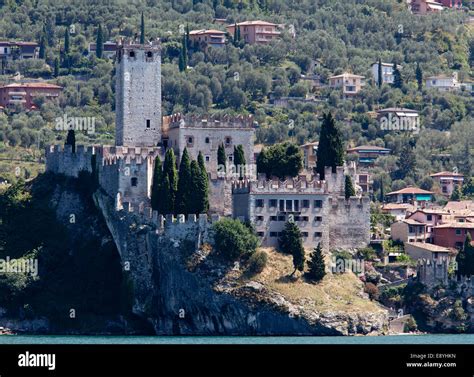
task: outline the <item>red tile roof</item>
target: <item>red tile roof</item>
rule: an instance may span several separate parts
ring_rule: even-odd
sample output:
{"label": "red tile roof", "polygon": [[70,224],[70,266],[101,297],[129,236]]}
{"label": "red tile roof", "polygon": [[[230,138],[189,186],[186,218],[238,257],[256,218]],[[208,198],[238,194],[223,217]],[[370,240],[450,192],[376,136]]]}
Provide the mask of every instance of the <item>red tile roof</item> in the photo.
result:
{"label": "red tile roof", "polygon": [[425,190],[415,187],[408,187],[397,191],[391,192],[385,195],[389,195],[408,194],[434,194],[433,192]]}

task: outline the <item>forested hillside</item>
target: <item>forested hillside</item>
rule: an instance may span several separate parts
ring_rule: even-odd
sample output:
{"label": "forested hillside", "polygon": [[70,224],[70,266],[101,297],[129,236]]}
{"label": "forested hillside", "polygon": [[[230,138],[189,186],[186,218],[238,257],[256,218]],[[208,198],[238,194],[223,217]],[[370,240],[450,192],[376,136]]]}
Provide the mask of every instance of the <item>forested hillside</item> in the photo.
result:
{"label": "forested hillside", "polygon": [[[435,170],[456,168],[469,176],[472,172],[474,98],[469,92],[444,93],[419,87],[416,72],[417,64],[424,78],[435,74],[451,75],[456,70],[460,81],[474,81],[474,24],[469,23],[469,8],[472,16],[474,2],[464,1],[465,10],[445,10],[440,14],[417,16],[410,13],[404,0],[312,0],[290,1],[281,0],[133,1],[45,1],[0,0],[0,40],[36,41],[41,44],[41,59],[16,61],[9,65],[0,80],[5,83],[17,72],[26,77],[49,79],[65,87],[57,105],[37,98],[37,111],[6,110],[0,117],[0,155],[8,161],[0,161],[0,177],[13,181],[17,178],[8,159],[37,160],[41,149],[48,143],[64,140],[67,132],[54,130],[55,118],[65,115],[97,118],[95,134],[77,133],[78,142],[114,142],[114,70],[112,60],[98,58],[88,52],[89,42],[96,42],[100,27],[103,41],[138,37],[143,13],[147,39],[160,39],[162,43],[163,112],[253,114],[259,125],[258,143],[270,144],[291,138],[299,144],[317,140],[323,112],[330,110],[334,114],[348,146],[374,144],[392,149],[392,155],[378,160],[374,176],[374,189],[396,189],[413,182],[430,189],[429,173]],[[266,20],[281,25],[282,37],[268,45],[253,45],[231,40],[221,49],[202,49],[186,42],[187,31],[195,29],[219,29],[225,31],[225,27],[212,21],[216,18],[226,19],[226,24],[247,20]],[[394,106],[414,109],[420,112],[422,129],[418,134],[382,130],[369,113],[375,110]],[[340,92],[324,87],[329,77],[346,71],[366,76],[366,84],[361,92],[353,98],[344,98]],[[370,65],[379,60],[399,64],[402,81],[398,87],[374,84]],[[289,101],[288,109],[271,105],[271,98],[313,98],[307,102]],[[28,178],[42,168],[39,164],[23,165],[19,176]],[[390,173],[399,167],[401,159],[408,161],[409,168],[403,176],[394,178]],[[318,75],[323,85],[321,89],[312,88],[302,76]],[[439,155],[451,157],[442,160]]]}

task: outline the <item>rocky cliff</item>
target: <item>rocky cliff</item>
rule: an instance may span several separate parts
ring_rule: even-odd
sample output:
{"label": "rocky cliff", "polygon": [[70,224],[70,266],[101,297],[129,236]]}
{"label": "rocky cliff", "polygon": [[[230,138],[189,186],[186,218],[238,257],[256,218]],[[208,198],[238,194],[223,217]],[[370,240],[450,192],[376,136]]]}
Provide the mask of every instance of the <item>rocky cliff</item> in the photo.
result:
{"label": "rocky cliff", "polygon": [[[380,334],[386,331],[388,323],[387,313],[381,309],[366,312],[334,311],[317,312],[287,299],[284,295],[257,281],[231,278],[233,272],[240,274],[238,264],[229,267],[215,262],[206,250],[207,242],[211,240],[209,227],[199,222],[157,232],[151,225],[143,224],[136,217],[123,211],[116,212],[112,203],[107,196],[97,192],[95,196],[97,205],[102,211],[121,256],[123,268],[133,287],[133,311],[153,324],[156,334],[205,335],[327,335]],[[369,301],[366,297],[358,299]]]}

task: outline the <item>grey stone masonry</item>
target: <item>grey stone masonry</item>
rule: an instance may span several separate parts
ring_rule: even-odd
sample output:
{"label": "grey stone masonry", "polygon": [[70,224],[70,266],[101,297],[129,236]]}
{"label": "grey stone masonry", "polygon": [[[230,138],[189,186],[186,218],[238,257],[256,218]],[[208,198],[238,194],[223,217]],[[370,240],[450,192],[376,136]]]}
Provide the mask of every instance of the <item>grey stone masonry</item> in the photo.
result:
{"label": "grey stone masonry", "polygon": [[116,146],[157,146],[161,140],[162,113],[161,108],[161,48],[159,42],[155,42],[142,45],[123,42],[118,45],[116,68]]}

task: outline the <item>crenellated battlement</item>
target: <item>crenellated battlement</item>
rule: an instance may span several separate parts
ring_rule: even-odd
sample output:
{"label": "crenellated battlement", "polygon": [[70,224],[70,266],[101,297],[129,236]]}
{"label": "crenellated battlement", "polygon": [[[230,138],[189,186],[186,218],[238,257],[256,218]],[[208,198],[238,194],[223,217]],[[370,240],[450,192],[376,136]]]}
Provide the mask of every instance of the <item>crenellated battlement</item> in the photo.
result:
{"label": "crenellated battlement", "polygon": [[354,196],[347,199],[343,196],[339,196],[335,197],[331,196],[327,199],[329,204],[332,209],[343,208],[347,209],[348,208],[361,208],[368,207],[370,210],[370,198],[367,196],[360,197]]}
{"label": "crenellated battlement", "polygon": [[85,171],[92,172],[92,156],[97,154],[100,147],[94,146],[77,145],[74,153],[71,145],[50,145],[45,148],[46,167],[46,171],[58,174],[63,174],[74,177],[78,177],[80,171]]}
{"label": "crenellated battlement", "polygon": [[260,175],[257,181],[245,180],[235,180],[232,184],[232,192],[237,194],[238,193],[280,193],[323,194],[327,193],[327,187],[325,181],[316,180],[314,176],[307,177],[306,175],[301,175],[295,178],[289,177],[284,180],[274,178],[267,180],[264,176]]}
{"label": "crenellated battlement", "polygon": [[434,286],[440,284],[446,285],[448,282],[448,276],[450,260],[448,257],[440,257],[435,260],[433,260],[422,258],[417,261],[417,277],[420,282],[427,286]]}
{"label": "crenellated battlement", "polygon": [[180,113],[176,113],[169,116],[163,116],[163,130],[165,131],[172,128],[182,128],[186,127],[199,128],[245,128],[252,129],[257,125],[252,115],[244,116],[245,115],[231,116],[226,114],[222,115],[206,115],[202,116],[196,115],[184,115]]}

